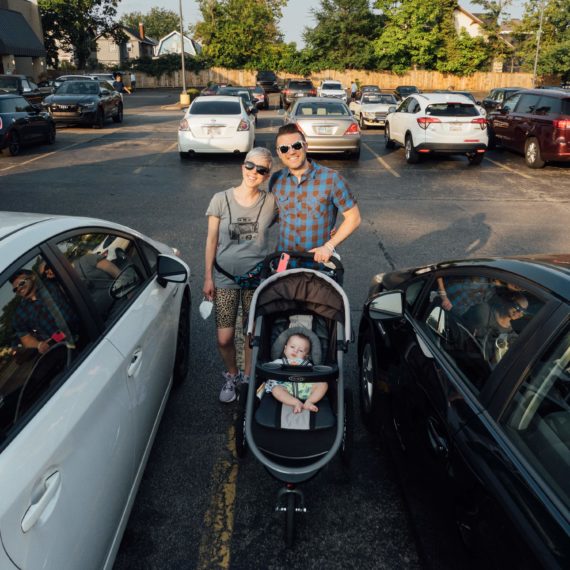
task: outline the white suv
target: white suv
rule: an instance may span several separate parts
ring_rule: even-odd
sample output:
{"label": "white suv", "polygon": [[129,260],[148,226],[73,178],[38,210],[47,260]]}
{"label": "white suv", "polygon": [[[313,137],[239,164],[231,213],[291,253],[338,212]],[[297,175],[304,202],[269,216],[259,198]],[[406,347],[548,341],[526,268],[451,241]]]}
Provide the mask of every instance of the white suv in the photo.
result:
{"label": "white suv", "polygon": [[345,104],[347,101],[347,94],[340,81],[333,80],[323,80],[317,90],[317,97],[328,97],[341,99]]}
{"label": "white suv", "polygon": [[405,156],[408,163],[417,163],[421,155],[430,153],[465,154],[472,165],[480,165],[488,145],[487,121],[475,104],[464,95],[449,93],[421,93],[407,97],[399,106],[387,115],[385,129],[386,148],[393,148],[397,145],[405,147]]}

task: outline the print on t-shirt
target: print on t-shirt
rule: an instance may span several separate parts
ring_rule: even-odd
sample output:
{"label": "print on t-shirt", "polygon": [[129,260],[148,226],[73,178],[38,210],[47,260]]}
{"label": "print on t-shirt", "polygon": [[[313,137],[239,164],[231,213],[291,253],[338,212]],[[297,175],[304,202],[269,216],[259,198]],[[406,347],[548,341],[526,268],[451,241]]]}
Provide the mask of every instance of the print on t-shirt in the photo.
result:
{"label": "print on t-shirt", "polygon": [[253,220],[248,217],[238,217],[236,222],[230,223],[228,226],[230,239],[239,241],[244,240],[256,240],[258,233],[258,228],[259,224],[257,220]]}

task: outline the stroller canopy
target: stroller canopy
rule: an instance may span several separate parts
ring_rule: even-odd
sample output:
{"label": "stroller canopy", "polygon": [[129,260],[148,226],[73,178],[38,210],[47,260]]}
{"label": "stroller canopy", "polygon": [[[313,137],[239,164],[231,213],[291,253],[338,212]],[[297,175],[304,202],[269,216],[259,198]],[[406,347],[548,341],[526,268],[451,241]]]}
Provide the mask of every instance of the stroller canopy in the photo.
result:
{"label": "stroller canopy", "polygon": [[252,335],[255,321],[258,316],[289,312],[309,312],[339,322],[345,326],[345,339],[351,339],[350,309],[348,299],[341,286],[328,276],[316,270],[301,268],[297,268],[274,274],[262,282],[255,292],[250,307],[247,333]]}

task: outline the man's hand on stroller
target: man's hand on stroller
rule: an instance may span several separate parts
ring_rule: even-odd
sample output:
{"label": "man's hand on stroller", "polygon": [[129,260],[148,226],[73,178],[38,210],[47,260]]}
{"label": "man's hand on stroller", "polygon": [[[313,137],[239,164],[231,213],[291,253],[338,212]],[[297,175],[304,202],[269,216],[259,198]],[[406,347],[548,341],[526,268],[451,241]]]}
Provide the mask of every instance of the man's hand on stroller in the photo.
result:
{"label": "man's hand on stroller", "polygon": [[334,246],[328,242],[322,246],[309,250],[309,253],[314,253],[314,261],[320,263],[327,263],[335,251]]}

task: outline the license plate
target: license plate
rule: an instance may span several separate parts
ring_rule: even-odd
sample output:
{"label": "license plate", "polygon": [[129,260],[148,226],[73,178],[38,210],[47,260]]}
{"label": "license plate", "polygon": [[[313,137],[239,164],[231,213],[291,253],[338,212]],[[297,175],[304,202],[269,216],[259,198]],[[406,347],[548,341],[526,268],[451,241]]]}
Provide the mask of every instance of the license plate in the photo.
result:
{"label": "license plate", "polygon": [[327,127],[316,127],[316,134],[319,135],[332,135],[333,133],[333,127]]}
{"label": "license plate", "polygon": [[457,123],[457,124],[452,123],[451,125],[450,123],[450,131],[461,131],[462,129],[462,128],[461,124]]}
{"label": "license plate", "polygon": [[221,127],[217,126],[211,126],[207,127],[204,127],[205,134],[214,136],[219,134],[221,129]]}

